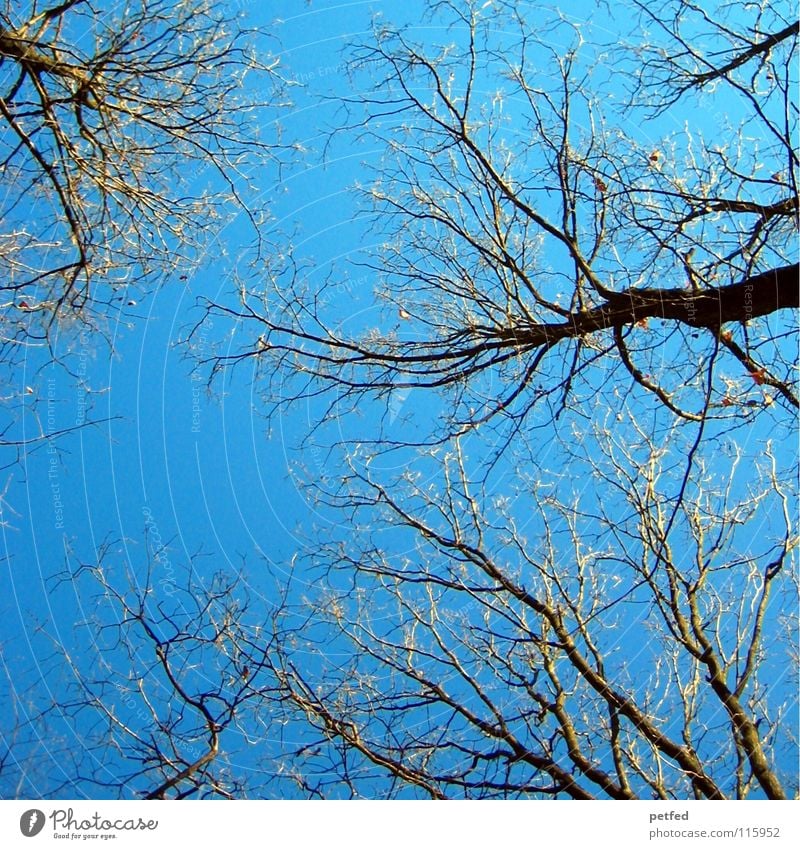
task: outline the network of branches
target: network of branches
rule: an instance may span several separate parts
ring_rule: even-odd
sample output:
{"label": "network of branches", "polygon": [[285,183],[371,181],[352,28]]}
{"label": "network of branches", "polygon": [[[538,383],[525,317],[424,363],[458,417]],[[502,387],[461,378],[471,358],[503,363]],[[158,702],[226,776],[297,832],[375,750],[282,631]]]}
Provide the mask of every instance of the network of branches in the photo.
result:
{"label": "network of branches", "polygon": [[250,366],[268,413],[303,404],[313,424],[304,482],[311,511],[305,549],[267,572],[274,585],[248,593],[230,576],[204,581],[197,563],[188,564],[185,584],[162,593],[154,572],[163,551],[151,551],[144,577],[119,568],[122,553],[108,550],[66,577],[80,586],[89,577],[102,601],[88,623],[100,674],[71,662],[72,690],[64,710],[77,725],[99,716],[93,745],[78,756],[71,772],[106,793],[153,798],[297,794],[306,797],[782,799],[798,793],[797,682],[790,678],[797,641],[796,502],[797,128],[797,22],[786,3],[699,4],[685,0],[630,1],[594,27],[554,10],[508,0],[436,2],[421,31],[378,24],[370,39],[350,48],[351,94],[341,98],[345,120],[330,145],[365,137],[385,155],[359,192],[381,248],[353,251],[370,291],[355,291],[340,265],[321,281],[295,251],[245,279],[226,302],[204,302],[204,314],[235,333],[204,362],[211,376]]}
{"label": "network of branches", "polygon": [[[244,171],[248,163],[271,158],[276,139],[259,138],[247,124],[259,103],[277,102],[279,81],[276,64],[263,44],[258,60],[250,50],[248,37],[235,18],[205,0],[139,0],[124,4],[69,0],[51,3],[6,1],[0,15],[0,172],[4,186],[0,201],[0,342],[4,359],[18,360],[28,347],[46,344],[55,330],[78,324],[103,331],[102,318],[131,312],[141,294],[169,278],[176,280],[197,261],[212,230],[210,222],[232,210],[249,208]],[[258,71],[261,89],[245,88],[246,74]]]}
{"label": "network of branches", "polygon": [[[793,362],[779,343],[788,329],[780,315],[798,307],[796,105],[793,100],[797,24],[782,17],[780,5],[754,9],[732,6],[718,21],[691,3],[631,4],[640,17],[633,47],[584,43],[581,26],[559,15],[531,26],[528,9],[514,3],[492,3],[490,12],[455,3],[436,7],[453,28],[453,42],[437,50],[414,42],[409,34],[383,27],[352,58],[354,89],[371,92],[352,99],[349,132],[361,132],[388,151],[378,179],[364,191],[374,210],[376,230],[386,239],[384,255],[363,261],[391,308],[368,331],[353,333],[335,307],[342,294],[341,277],[322,283],[293,267],[279,271],[265,311],[263,281],[242,286],[242,305],[223,310],[251,328],[251,345],[216,364],[270,358],[269,370],[312,374],[312,385],[301,385],[298,396],[330,387],[340,404],[342,391],[353,398],[419,387],[449,389],[450,433],[501,414],[522,419],[540,401],[564,402],[580,376],[599,360],[624,370],[612,379],[641,387],[677,415],[697,422],[711,415],[740,416],[774,403],[797,409]],[[711,121],[684,119],[698,101]],[[628,81],[630,100],[619,97],[622,78]]]}
{"label": "network of branches", "polygon": [[[308,499],[331,523],[310,539],[302,563],[322,588],[281,609],[270,666],[287,704],[318,730],[323,755],[294,774],[309,794],[360,793],[382,774],[388,795],[712,798],[784,797],[796,789],[792,686],[784,676],[795,629],[793,551],[794,453],[788,445],[796,417],[797,214],[797,23],[782,4],[731,4],[719,10],[673,0],[629,5],[635,22],[628,37],[605,42],[589,25],[515,3],[436,3],[433,22],[450,36],[435,44],[380,23],[371,41],[354,50],[346,132],[387,151],[373,183],[361,191],[384,249],[359,261],[383,309],[363,307],[360,322],[340,306],[353,293],[335,270],[323,282],[296,263],[241,286],[239,304],[208,304],[209,312],[236,320],[244,349],[210,360],[216,371],[255,361],[267,405],[302,402],[320,422],[315,435],[343,468],[308,461]],[[765,650],[780,645],[783,659],[773,667]]]}

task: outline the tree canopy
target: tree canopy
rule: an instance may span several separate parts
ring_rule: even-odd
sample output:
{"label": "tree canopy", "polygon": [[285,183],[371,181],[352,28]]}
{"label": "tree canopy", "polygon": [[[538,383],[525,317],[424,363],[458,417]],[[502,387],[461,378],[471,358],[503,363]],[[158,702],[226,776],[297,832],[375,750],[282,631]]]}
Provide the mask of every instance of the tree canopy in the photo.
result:
{"label": "tree canopy", "polygon": [[[580,26],[562,17],[537,22],[536,34],[518,4],[492,3],[491,11],[446,4],[437,8],[454,26],[454,42],[437,49],[416,44],[403,32],[384,27],[351,58],[354,80],[374,89],[350,102],[353,128],[387,148],[385,168],[364,194],[374,204],[376,228],[387,237],[384,253],[368,266],[396,311],[393,331],[351,336],[332,322],[328,299],[306,294],[307,279],[282,275],[272,296],[287,308],[263,313],[261,278],[236,316],[252,326],[257,344],[229,359],[273,353],[334,387],[356,395],[400,387],[457,387],[450,414],[461,425],[485,420],[497,412],[523,416],[541,394],[565,401],[574,379],[591,363],[620,364],[622,381],[639,385],[677,415],[698,421],[723,402],[729,417],[739,415],[752,381],[771,388],[770,399],[797,408],[792,361],[771,343],[780,330],[752,339],[755,320],[797,308],[795,108],[790,94],[797,25],[784,21],[779,10],[746,11],[737,7],[718,20],[687,3],[640,6],[637,38],[654,37],[633,46],[581,43]],[[714,118],[664,130],[668,108],[681,108],[691,95]],[[499,379],[492,396],[478,405],[462,387],[488,373]],[[620,76],[631,95],[620,96]]]}
{"label": "tree canopy", "polygon": [[630,0],[580,22],[560,9],[507,1],[442,0],[432,5],[423,26],[393,26],[379,16],[370,36],[347,48],[348,87],[333,93],[340,121],[322,152],[332,168],[360,140],[379,155],[366,161],[343,221],[359,224],[324,275],[296,243],[237,267],[235,291],[204,297],[189,336],[202,376],[223,395],[236,373],[252,382],[252,404],[275,426],[300,409],[308,428],[297,435],[295,476],[309,510],[290,561],[270,564],[200,581],[202,556],[191,558],[167,593],[158,578],[166,546],[148,546],[146,562],[121,568],[114,542],[60,577],[100,600],[86,617],[96,664],[55,653],[73,681],[61,713],[89,731],[54,794],[82,785],[113,795],[159,798],[264,796],[426,798],[784,799],[797,794],[797,577],[795,565],[797,489],[797,21],[786,4]]}
{"label": "tree canopy", "polygon": [[[280,81],[275,61],[262,43],[257,59],[235,17],[202,0],[142,0],[101,10],[87,0],[66,0],[60,3],[6,2],[0,16],[0,122],[2,130],[0,157],[3,179],[0,242],[0,323],[3,358],[18,361],[31,346],[44,346],[55,330],[78,324],[95,332],[108,330],[108,321],[132,312],[139,298],[169,276],[175,279],[197,263],[210,232],[209,223],[251,203],[242,170],[250,163],[271,158],[276,140],[258,136],[247,126],[259,103],[275,102]],[[252,71],[261,77],[261,93],[245,88],[245,76]]]}
{"label": "tree canopy", "polygon": [[292,264],[265,293],[263,277],[242,288],[240,305],[208,305],[212,313],[235,317],[254,342],[212,361],[217,370],[256,359],[267,404],[304,403],[318,415],[316,437],[343,468],[308,462],[307,483],[311,503],[338,516],[311,536],[303,563],[325,586],[309,600],[282,608],[270,668],[288,705],[305,715],[342,760],[327,754],[301,786],[323,794],[339,784],[359,793],[358,763],[391,778],[391,794],[411,787],[429,796],[782,798],[795,790],[785,691],[770,689],[768,646],[790,646],[796,585],[786,564],[793,548],[794,450],[778,443],[793,433],[797,405],[794,343],[798,302],[795,61],[798,26],[777,7],[735,6],[710,11],[685,2],[629,5],[636,23],[622,40],[594,41],[568,16],[511,3],[471,4],[437,3],[434,18],[453,38],[434,44],[380,22],[373,39],[353,51],[345,130],[386,150],[374,180],[361,189],[383,247],[362,261],[385,308],[367,327],[342,317],[336,273],[321,286]]}

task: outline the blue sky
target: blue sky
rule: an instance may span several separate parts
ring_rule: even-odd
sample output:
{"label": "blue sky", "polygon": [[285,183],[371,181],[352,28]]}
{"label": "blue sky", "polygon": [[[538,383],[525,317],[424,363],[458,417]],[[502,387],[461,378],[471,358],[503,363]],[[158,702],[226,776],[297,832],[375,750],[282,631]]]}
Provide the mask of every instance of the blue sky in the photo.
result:
{"label": "blue sky", "polygon": [[[347,539],[352,529],[337,516],[310,503],[295,476],[303,466],[313,475],[336,474],[323,447],[331,438],[371,434],[383,410],[364,408],[361,417],[342,418],[318,434],[322,447],[298,449],[321,407],[320,402],[301,403],[267,420],[251,360],[207,385],[208,370],[193,360],[253,343],[248,331],[217,320],[193,335],[191,350],[184,342],[199,316],[198,299],[235,301],[234,270],[252,235],[243,217],[235,217],[218,233],[207,254],[179,280],[171,279],[109,327],[114,353],[98,339],[68,336],[55,343],[61,354],[70,346],[81,383],[34,351],[14,376],[14,389],[37,403],[38,416],[24,415],[13,428],[20,439],[72,426],[87,417],[101,422],[24,453],[20,463],[7,466],[0,476],[3,558],[0,564],[0,639],[5,667],[20,713],[56,697],[70,673],[54,659],[53,641],[81,662],[90,636],[75,624],[92,617],[98,599],[80,589],[84,584],[53,580],[68,564],[89,563],[106,543],[108,569],[138,571],[149,555],[160,559],[159,585],[168,592],[172,575],[195,558],[202,581],[216,571],[242,570],[251,595],[270,603],[273,575],[287,574],[294,554],[306,552],[317,525],[332,539]],[[370,274],[356,266],[381,239],[365,227],[350,189],[357,182],[366,182],[385,151],[373,142],[338,135],[322,157],[329,130],[343,119],[338,99],[354,93],[345,71],[348,43],[368,38],[374,14],[396,23],[419,20],[427,4],[398,2],[300,3],[282,0],[268,4],[240,4],[248,21],[268,30],[288,75],[303,84],[290,90],[294,106],[268,117],[281,122],[283,135],[303,148],[281,175],[269,164],[251,175],[256,195],[269,199],[274,219],[268,237],[282,251],[292,247],[313,287],[331,276],[344,293],[337,318],[350,328],[391,320],[375,298]],[[389,402],[389,428],[407,435],[433,411],[434,402],[415,391]],[[644,144],[678,128],[683,115],[668,115],[649,127],[624,126]],[[595,18],[587,39],[614,41],[613,25],[598,6],[583,4]],[[762,439],[772,425],[763,417],[758,431],[733,435],[746,448]],[[67,747],[81,747],[86,729],[67,723],[62,727]],[[418,38],[435,41],[443,34],[427,24],[417,29]],[[500,493],[508,467],[496,467],[490,484]],[[43,792],[35,777],[19,786],[23,796]],[[793,459],[790,444],[778,448],[782,463]],[[411,549],[411,543],[390,534],[388,544]],[[98,789],[77,786],[73,795],[96,795]],[[411,462],[405,457],[385,459],[386,464]],[[717,128],[714,115],[705,120],[709,131]],[[18,792],[0,784],[2,795]],[[552,463],[562,462],[554,447]],[[246,767],[248,753],[237,760]]]}

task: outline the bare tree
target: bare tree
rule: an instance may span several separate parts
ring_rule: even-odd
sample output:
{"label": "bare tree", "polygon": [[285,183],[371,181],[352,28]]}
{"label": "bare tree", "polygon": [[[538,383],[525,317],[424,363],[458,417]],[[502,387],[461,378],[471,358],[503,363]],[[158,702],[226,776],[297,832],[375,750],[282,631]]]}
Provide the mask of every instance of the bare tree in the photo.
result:
{"label": "bare tree", "polygon": [[[796,23],[779,4],[732,4],[713,13],[692,3],[671,0],[660,5],[631,3],[637,23],[629,44],[598,45],[595,34],[556,12],[546,19],[515,3],[438,3],[433,22],[449,28],[447,45],[438,48],[382,24],[353,58],[354,89],[346,132],[364,134],[387,150],[375,183],[365,190],[385,250],[364,262],[384,310],[358,331],[336,303],[346,288],[333,274],[323,285],[294,266],[240,289],[241,305],[208,305],[251,331],[241,351],[211,360],[216,370],[255,360],[269,405],[303,401],[320,417],[315,437],[327,447],[325,464],[308,460],[309,498],[327,523],[310,542],[302,573],[320,589],[277,615],[272,660],[289,718],[299,709],[329,747],[299,778],[305,793],[368,792],[379,774],[387,795],[613,798],[783,798],[797,792],[796,688],[784,675],[796,637],[796,580],[790,567],[796,504],[794,435],[796,410],[797,192]],[[631,97],[617,110],[622,79]],[[665,133],[665,116],[682,129]]]}
{"label": "bare tree", "polygon": [[[736,497],[739,457],[727,482],[712,482],[704,461],[686,478],[674,475],[674,458],[642,434],[636,443],[599,433],[597,443],[607,454],[566,464],[567,476],[585,475],[582,487],[547,476],[530,445],[513,453],[524,470],[502,489],[475,483],[465,447],[458,440],[438,484],[411,476],[388,487],[356,466],[329,499],[349,515],[348,527],[335,531],[307,560],[325,575],[328,588],[312,596],[313,643],[296,626],[301,611],[286,611],[278,622],[277,671],[289,705],[298,706],[325,738],[344,743],[352,759],[369,762],[396,780],[395,794],[417,790],[432,797],[705,798],[785,797],[797,791],[796,682],[783,678],[794,637],[797,585],[790,568],[792,504],[790,484],[777,478],[775,457],[764,457],[757,491]],[[322,789],[341,783],[368,793],[362,770],[340,768],[332,779],[330,768],[304,774],[305,785]]]}
{"label": "bare tree", "polygon": [[[376,229],[388,239],[384,255],[364,263],[380,282],[379,295],[392,308],[368,334],[348,335],[334,306],[340,279],[321,287],[290,267],[264,305],[263,282],[242,289],[243,307],[226,310],[252,329],[252,344],[217,364],[270,357],[308,375],[354,398],[409,387],[449,388],[450,433],[501,414],[521,418],[545,399],[565,403],[576,381],[598,359],[619,365],[618,384],[634,383],[682,418],[699,422],[719,408],[729,419],[775,403],[797,409],[792,362],[778,343],[792,326],[784,311],[798,308],[798,266],[794,255],[798,207],[795,103],[791,99],[797,27],[772,6],[740,13],[738,4],[719,22],[689,3],[672,2],[641,10],[640,45],[647,26],[657,26],[660,42],[631,49],[582,45],[580,27],[556,16],[550,26],[538,20],[535,34],[514,3],[493,3],[491,16],[459,4],[436,6],[458,33],[457,42],[434,52],[385,27],[352,60],[357,90],[366,71],[373,72],[375,93],[354,100],[351,126],[387,148],[385,168],[365,194],[375,205]],[[659,140],[624,128],[695,91],[714,126],[695,122]],[[635,99],[620,116],[607,107],[619,99],[619,76],[628,78]],[[706,57],[702,47],[689,51],[684,30],[718,49]],[[490,397],[469,387],[483,379],[494,381]],[[587,68],[615,68],[614,90],[607,79]],[[503,18],[507,31],[491,26]]]}
{"label": "bare tree", "polygon": [[[246,167],[271,156],[277,141],[258,137],[253,122],[257,107],[276,102],[279,82],[276,60],[254,56],[239,21],[204,0],[140,0],[124,4],[68,0],[50,4],[6,2],[0,14],[0,171],[3,181],[0,241],[0,340],[4,359],[17,359],[27,346],[46,344],[55,326],[65,332],[74,325],[103,330],[102,319],[131,311],[140,295],[168,276],[185,277],[210,235],[209,222],[235,210],[248,210]],[[259,76],[260,90],[246,77],[251,71]]]}
{"label": "bare tree", "polygon": [[[258,622],[238,576],[205,570],[200,556],[185,568],[173,567],[167,580],[162,571],[167,552],[146,539],[147,557],[143,563],[123,563],[124,549],[109,541],[103,545],[94,564],[71,563],[70,570],[55,577],[50,585],[81,588],[89,618],[75,624],[76,641],[68,648],[55,638],[52,654],[39,658],[57,698],[48,703],[34,693],[18,725],[28,737],[19,741],[9,738],[6,762],[0,761],[0,785],[7,794],[12,783],[47,798],[97,797],[158,799],[227,798],[261,794],[275,776],[254,771],[246,753],[257,742],[263,744],[271,726],[268,706],[273,678],[264,674],[268,634]],[[36,748],[30,742],[36,738],[50,743]],[[12,756],[23,760],[12,769]],[[238,760],[248,767],[236,770]]]}

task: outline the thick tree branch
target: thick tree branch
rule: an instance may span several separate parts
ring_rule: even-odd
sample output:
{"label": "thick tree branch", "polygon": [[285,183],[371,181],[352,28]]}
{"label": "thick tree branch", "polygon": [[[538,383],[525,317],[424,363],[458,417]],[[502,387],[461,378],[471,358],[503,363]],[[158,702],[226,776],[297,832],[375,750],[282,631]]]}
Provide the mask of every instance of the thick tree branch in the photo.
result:
{"label": "thick tree branch", "polygon": [[718,68],[712,68],[708,71],[694,75],[694,82],[697,86],[701,86],[710,81],[724,76],[743,65],[756,56],[768,54],[776,45],[800,33],[800,22],[795,21],[780,31],[768,36],[760,42],[755,42],[748,48],[740,52],[731,60]]}
{"label": "thick tree branch", "polygon": [[514,328],[502,332],[503,336],[513,339],[516,344],[537,346],[568,338],[580,337],[602,330],[629,325],[651,318],[677,321],[690,326],[715,330],[727,322],[745,322],[785,309],[797,309],[800,304],[798,263],[764,272],[737,283],[715,289],[694,291],[683,289],[631,289],[610,298],[608,303],[573,315],[570,322],[537,325],[529,328]]}

